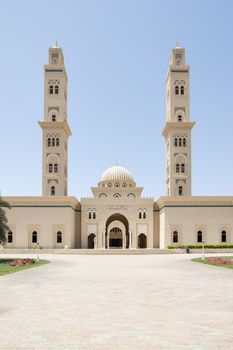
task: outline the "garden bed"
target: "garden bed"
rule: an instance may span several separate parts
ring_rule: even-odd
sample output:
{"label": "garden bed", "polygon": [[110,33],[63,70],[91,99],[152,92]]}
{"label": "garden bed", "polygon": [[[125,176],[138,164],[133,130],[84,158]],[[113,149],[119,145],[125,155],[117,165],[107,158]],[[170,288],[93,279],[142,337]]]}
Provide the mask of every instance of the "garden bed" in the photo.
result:
{"label": "garden bed", "polygon": [[12,259],[6,258],[7,259],[0,258],[0,276],[11,273],[20,271],[34,267],[39,267],[37,266],[43,265],[49,263],[49,261],[47,260],[41,260],[37,261],[36,259],[24,258],[10,258]]}
{"label": "garden bed", "polygon": [[233,256],[226,256],[224,257],[209,257],[202,259],[203,258],[198,258],[192,259],[192,261],[201,263],[215,266],[229,268],[229,269],[233,269]]}

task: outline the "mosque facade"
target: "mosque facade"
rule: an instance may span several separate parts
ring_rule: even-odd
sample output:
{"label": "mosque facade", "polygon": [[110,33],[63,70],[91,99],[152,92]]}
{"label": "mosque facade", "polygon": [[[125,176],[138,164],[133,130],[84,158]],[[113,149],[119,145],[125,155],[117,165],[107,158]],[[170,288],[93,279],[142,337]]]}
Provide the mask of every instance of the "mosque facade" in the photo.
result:
{"label": "mosque facade", "polygon": [[11,210],[7,210],[7,216],[10,230],[7,234],[6,248],[31,248],[39,245],[45,248],[122,249],[142,249],[165,248],[169,245],[182,245],[199,243],[220,244],[233,243],[232,231],[233,223],[233,197],[227,196],[192,196],[191,145],[191,133],[195,123],[190,118],[189,68],[185,60],[185,49],[177,45],[171,52],[169,67],[166,79],[166,120],[164,129],[162,133],[166,143],[166,195],[156,200],[142,196],[143,188],[137,186],[132,174],[124,167],[117,165],[111,167],[104,171],[95,187],[91,187],[92,197],[79,199],[67,195],[68,173],[68,139],[71,134],[67,116],[67,76],[62,49],[56,45],[49,49],[49,62],[44,67],[44,120],[39,122],[42,131],[42,197],[4,197],[11,205]]}

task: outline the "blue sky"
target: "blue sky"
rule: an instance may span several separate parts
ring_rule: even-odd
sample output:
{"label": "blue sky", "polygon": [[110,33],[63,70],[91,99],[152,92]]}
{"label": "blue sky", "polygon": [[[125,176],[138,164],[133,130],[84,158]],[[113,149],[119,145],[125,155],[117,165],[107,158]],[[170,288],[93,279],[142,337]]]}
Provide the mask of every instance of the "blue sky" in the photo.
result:
{"label": "blue sky", "polygon": [[68,120],[73,133],[69,141],[69,195],[90,196],[90,186],[95,186],[102,172],[117,161],[131,171],[138,185],[144,186],[144,196],[158,197],[165,194],[165,142],[161,134],[165,121],[165,78],[168,66],[170,52],[178,39],[181,46],[186,48],[186,61],[191,67],[191,119],[197,121],[192,136],[192,173],[193,195],[233,195],[233,163],[232,159],[233,141],[233,115],[232,106],[233,100],[232,75],[233,50],[232,46],[233,26],[233,1],[218,1],[154,1],[123,0],[43,1],[6,1],[0,0],[0,35],[1,39],[0,72],[1,79],[0,92],[1,99],[0,118],[1,135],[0,139],[1,157],[0,188],[2,195],[41,195],[42,135],[37,121],[43,119],[43,65],[48,61],[48,49],[57,39],[63,50],[69,79],[68,96]]}

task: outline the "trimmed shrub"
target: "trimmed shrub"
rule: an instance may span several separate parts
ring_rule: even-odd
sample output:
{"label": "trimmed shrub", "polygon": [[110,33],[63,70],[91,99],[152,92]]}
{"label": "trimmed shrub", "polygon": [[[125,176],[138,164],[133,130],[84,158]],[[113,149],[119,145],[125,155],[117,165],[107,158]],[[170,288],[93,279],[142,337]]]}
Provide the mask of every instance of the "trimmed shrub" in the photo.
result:
{"label": "trimmed shrub", "polygon": [[[187,248],[192,249],[200,249],[202,248],[202,244],[187,244],[183,245],[168,245],[167,248],[170,249],[176,249],[178,248],[183,249]],[[204,248],[219,249],[233,248],[233,244],[204,244]]]}

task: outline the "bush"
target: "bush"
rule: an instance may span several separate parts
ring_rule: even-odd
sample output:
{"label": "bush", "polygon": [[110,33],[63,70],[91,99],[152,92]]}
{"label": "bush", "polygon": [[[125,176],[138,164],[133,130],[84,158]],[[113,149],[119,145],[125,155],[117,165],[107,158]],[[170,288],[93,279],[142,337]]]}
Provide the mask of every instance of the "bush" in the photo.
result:
{"label": "bush", "polygon": [[[168,245],[167,248],[170,249],[177,249],[175,248],[185,249],[186,247],[190,249],[200,249],[202,248],[202,244],[187,244],[183,245]],[[233,244],[204,244],[204,248],[219,249],[229,248],[233,248]]]}
{"label": "bush", "polygon": [[35,259],[25,258],[23,259],[18,259],[14,260],[9,264],[12,266],[19,266],[28,265],[35,264],[36,260]]}

